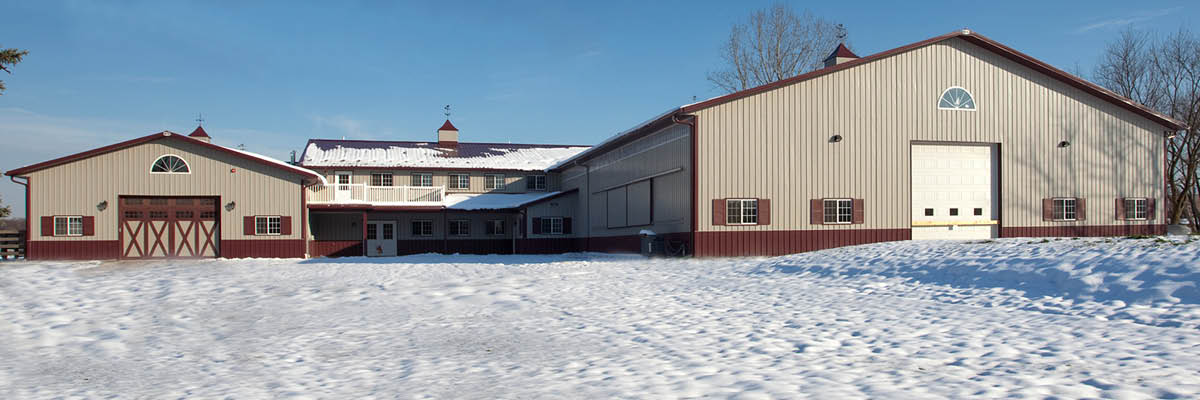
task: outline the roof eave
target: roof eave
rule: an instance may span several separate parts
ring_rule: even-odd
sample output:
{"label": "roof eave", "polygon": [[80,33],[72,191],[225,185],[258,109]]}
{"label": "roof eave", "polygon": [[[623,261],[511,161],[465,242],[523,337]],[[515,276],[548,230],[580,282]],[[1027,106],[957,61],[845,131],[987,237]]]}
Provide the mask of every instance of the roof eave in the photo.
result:
{"label": "roof eave", "polygon": [[314,179],[322,179],[319,175],[298,169],[284,168],[284,166],[234,151],[218,145],[168,131],[163,131],[157,133],[82,152],[38,163],[6,172],[5,175],[12,176],[19,176],[68,163],[85,159],[120,150],[155,140],[172,138],[187,141],[194,144],[209,148],[266,166],[287,171],[302,176]]}
{"label": "roof eave", "polygon": [[682,113],[691,113],[747,97],[812,79],[926,46],[953,38],[960,38],[1037,71],[1147,118],[1165,127],[1180,130],[1188,129],[1187,124],[1153,110],[1092,83],[1065,72],[975,32],[959,30],[942,35],[813,71],[793,77],[721,96],[682,107]]}

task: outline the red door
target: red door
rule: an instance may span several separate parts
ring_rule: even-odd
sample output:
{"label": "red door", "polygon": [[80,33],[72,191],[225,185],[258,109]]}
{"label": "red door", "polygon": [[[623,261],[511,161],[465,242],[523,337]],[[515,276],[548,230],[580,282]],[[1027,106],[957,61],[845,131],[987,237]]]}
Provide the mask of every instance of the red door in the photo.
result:
{"label": "red door", "polygon": [[119,227],[122,252],[122,258],[210,258],[219,256],[219,226],[216,197],[121,197]]}

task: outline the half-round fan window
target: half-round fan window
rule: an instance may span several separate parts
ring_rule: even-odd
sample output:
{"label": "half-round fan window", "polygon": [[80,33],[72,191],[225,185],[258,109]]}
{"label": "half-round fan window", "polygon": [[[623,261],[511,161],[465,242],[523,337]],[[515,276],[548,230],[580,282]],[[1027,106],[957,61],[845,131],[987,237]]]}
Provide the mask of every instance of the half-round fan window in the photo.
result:
{"label": "half-round fan window", "polygon": [[971,94],[966,89],[959,87],[950,87],[944,91],[938,102],[938,108],[945,110],[964,110],[973,111],[976,109],[976,105]]}
{"label": "half-round fan window", "polygon": [[156,160],[152,166],[151,173],[190,173],[189,167],[185,161],[178,156],[170,155],[164,155]]}

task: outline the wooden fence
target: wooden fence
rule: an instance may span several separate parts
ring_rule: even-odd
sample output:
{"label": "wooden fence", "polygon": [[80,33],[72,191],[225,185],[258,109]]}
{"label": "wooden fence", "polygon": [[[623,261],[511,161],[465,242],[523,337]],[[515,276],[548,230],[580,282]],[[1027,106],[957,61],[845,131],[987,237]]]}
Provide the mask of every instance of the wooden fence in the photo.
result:
{"label": "wooden fence", "polygon": [[0,230],[0,260],[11,259],[20,259],[25,257],[25,231],[9,230]]}

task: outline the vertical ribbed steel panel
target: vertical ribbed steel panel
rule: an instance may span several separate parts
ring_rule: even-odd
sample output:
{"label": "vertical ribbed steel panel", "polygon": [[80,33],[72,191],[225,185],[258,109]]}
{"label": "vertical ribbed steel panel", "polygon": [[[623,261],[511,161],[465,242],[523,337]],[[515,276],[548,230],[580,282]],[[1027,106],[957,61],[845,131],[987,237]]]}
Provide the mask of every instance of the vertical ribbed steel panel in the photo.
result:
{"label": "vertical ribbed steel panel", "polygon": [[[910,147],[913,142],[998,143],[1000,152],[1002,225],[1011,227],[1127,224],[1114,218],[1114,197],[1162,197],[1162,126],[960,39],[951,39],[876,61],[698,111],[699,231],[724,231],[910,228]],[[771,226],[715,226],[711,224],[711,198],[764,197],[774,201]],[[866,199],[866,224],[853,226],[809,225],[809,198],[845,197]],[[1058,196],[1088,198],[1088,220],[1072,223],[1041,221],[1040,199]],[[943,90],[956,85],[971,91],[978,111],[947,111],[936,108]],[[828,142],[834,134],[844,137],[841,143]],[[1055,147],[1063,139],[1071,142],[1070,148]]]}
{"label": "vertical ribbed steel panel", "polygon": [[[208,148],[176,140],[159,140],[30,173],[33,182],[29,215],[35,222],[32,226],[39,231],[38,217],[54,215],[95,215],[95,237],[42,237],[38,231],[31,234],[31,240],[118,240],[118,196],[220,196],[221,239],[300,239],[301,176]],[[245,236],[243,230],[243,216],[274,215],[292,216],[292,234],[275,236]],[[187,174],[150,174],[150,168],[159,157],[167,154],[177,155],[187,162],[191,171]],[[102,211],[96,206],[107,201],[107,207]],[[232,210],[225,208],[230,202],[234,203]]]}

